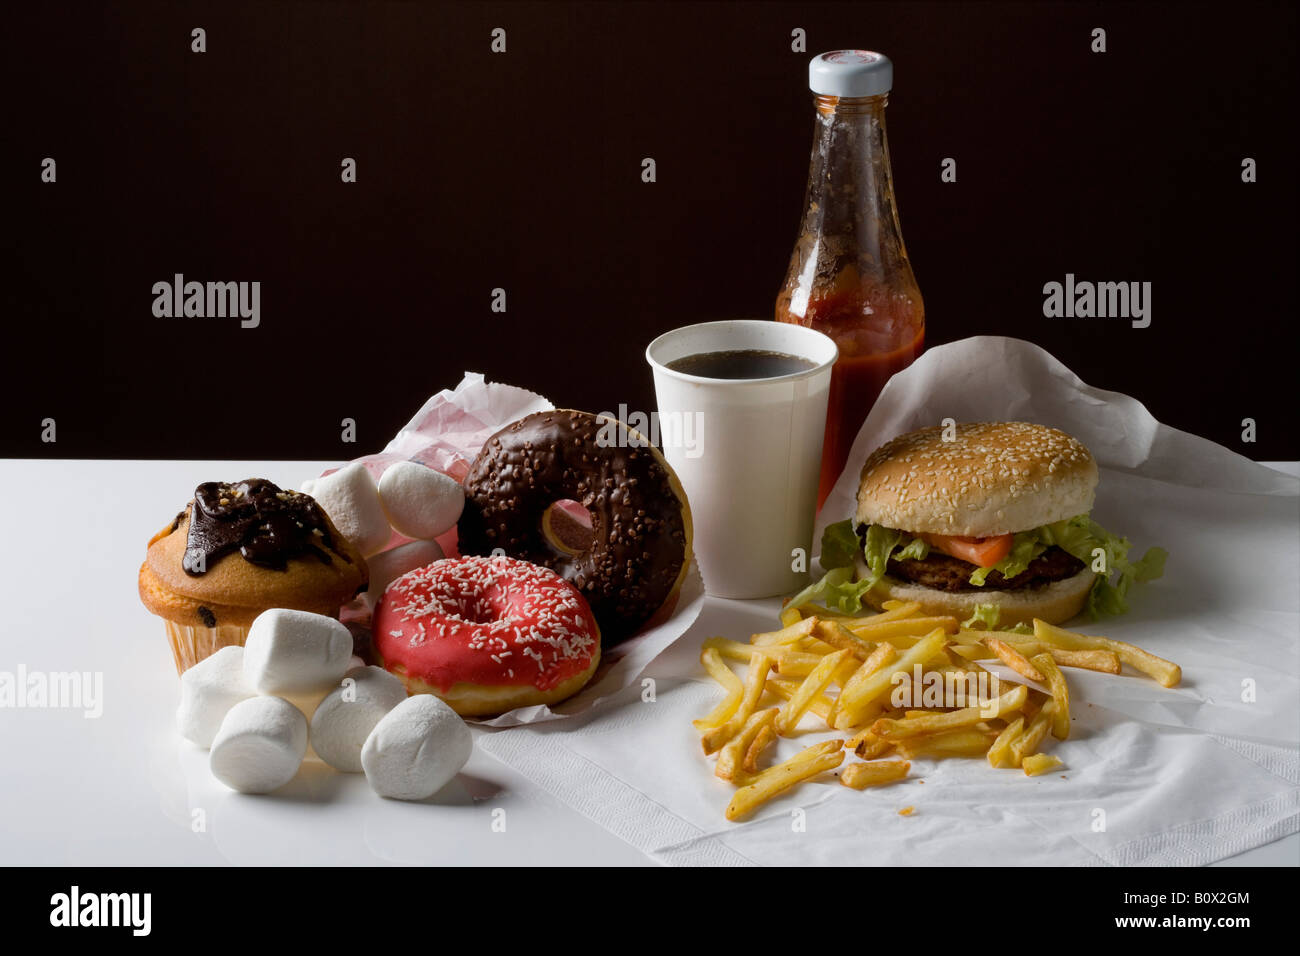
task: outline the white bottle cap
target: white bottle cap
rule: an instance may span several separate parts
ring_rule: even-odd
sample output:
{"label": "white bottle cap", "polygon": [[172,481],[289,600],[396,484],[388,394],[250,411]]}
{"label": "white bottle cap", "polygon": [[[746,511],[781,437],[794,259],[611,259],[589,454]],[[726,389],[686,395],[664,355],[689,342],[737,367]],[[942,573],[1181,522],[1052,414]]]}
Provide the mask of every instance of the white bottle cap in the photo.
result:
{"label": "white bottle cap", "polygon": [[820,54],[809,62],[809,85],[814,94],[853,97],[865,97],[887,94],[892,89],[892,62],[888,57],[880,53],[864,50],[842,50]]}

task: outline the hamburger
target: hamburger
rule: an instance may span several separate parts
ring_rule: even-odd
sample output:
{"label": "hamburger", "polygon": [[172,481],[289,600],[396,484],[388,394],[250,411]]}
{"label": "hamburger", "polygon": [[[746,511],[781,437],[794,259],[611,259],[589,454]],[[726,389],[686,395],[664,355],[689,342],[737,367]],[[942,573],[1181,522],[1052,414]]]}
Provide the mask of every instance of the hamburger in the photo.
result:
{"label": "hamburger", "polygon": [[1098,478],[1097,464],[1083,443],[1057,429],[1021,422],[940,425],[902,435],[872,452],[862,469],[854,517],[826,527],[820,560],[827,575],[793,599],[800,604],[819,602],[847,613],[856,613],[864,603],[878,609],[888,600],[917,602],[925,615],[953,615],[973,626],[1012,627],[1038,619],[1061,624],[1087,609],[1094,615],[1125,612],[1131,584],[1161,576],[1166,552],[1153,547],[1138,561],[1129,560],[1130,542],[1105,530],[1090,517]]}

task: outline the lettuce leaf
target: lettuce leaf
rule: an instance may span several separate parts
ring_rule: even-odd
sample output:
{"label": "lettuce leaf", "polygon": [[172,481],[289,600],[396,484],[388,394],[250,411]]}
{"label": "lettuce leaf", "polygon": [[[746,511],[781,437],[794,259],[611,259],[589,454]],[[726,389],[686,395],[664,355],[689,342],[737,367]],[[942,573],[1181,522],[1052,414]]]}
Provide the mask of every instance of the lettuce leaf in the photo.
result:
{"label": "lettuce leaf", "polygon": [[[895,530],[876,525],[868,526],[864,540],[859,539],[850,519],[826,526],[822,536],[821,563],[827,574],[791,598],[788,604],[796,607],[811,603],[819,603],[847,614],[857,614],[862,609],[862,596],[877,584],[884,575],[891,555],[906,536]],[[928,550],[924,543],[909,537],[904,550],[910,550],[909,556],[924,557]],[[860,555],[865,562],[867,570],[860,580],[853,580],[857,560]]]}
{"label": "lettuce leaf", "polygon": [[852,566],[861,546],[858,536],[853,528],[851,520],[846,520],[826,526],[821,541],[821,565],[825,570]]}
{"label": "lettuce leaf", "polygon": [[996,628],[1000,617],[1000,608],[997,604],[989,603],[981,603],[976,605],[975,609],[971,617],[962,622],[962,627],[967,629],[986,630],[992,630]]}
{"label": "lettuce leaf", "polygon": [[981,630],[1001,630],[1009,633],[1026,634],[1033,634],[1032,626],[1022,622],[1009,626],[1000,626],[1000,606],[992,603],[982,603],[976,605],[974,612],[971,617],[961,623],[963,628]]}
{"label": "lettuce leaf", "polygon": [[864,536],[863,553],[870,572],[868,576],[873,586],[884,576],[890,555],[899,544],[901,539],[901,532],[878,525],[869,525]]}
{"label": "lettuce leaf", "polygon": [[926,542],[902,532],[874,525],[868,527],[864,544],[849,519],[826,526],[822,536],[820,561],[823,569],[841,568],[852,565],[858,556],[862,555],[874,572],[891,557],[897,559],[923,559],[929,555],[930,547]]}
{"label": "lettuce leaf", "polygon": [[[1129,560],[1130,542],[1124,537],[1112,534],[1086,514],[1036,529],[1044,541],[1062,548],[1097,572],[1097,579],[1089,596],[1087,607],[1092,617],[1122,614],[1128,610],[1127,596],[1133,584],[1146,582],[1162,576],[1167,553],[1163,548],[1152,547],[1137,561]],[[1097,570],[1098,559],[1102,559],[1101,569]]]}
{"label": "lettuce leaf", "polygon": [[809,604],[820,604],[847,614],[857,614],[862,608],[862,596],[874,585],[875,581],[853,581],[854,570],[852,566],[832,568],[818,581],[810,585],[798,593],[787,602],[788,607],[799,607]]}
{"label": "lettuce leaf", "polygon": [[[1129,560],[1130,541],[1110,533],[1087,515],[1081,515],[1016,534],[1010,554],[990,568],[977,568],[969,580],[974,585],[983,586],[990,572],[996,570],[1009,579],[1025,571],[1030,563],[1050,547],[1057,545],[1092,569],[1102,557],[1104,572],[1099,570],[1087,604],[1091,616],[1122,614],[1128,610],[1127,596],[1132,586],[1161,577],[1168,552],[1158,547],[1150,548],[1139,561]],[[871,524],[861,540],[849,519],[827,526],[822,537],[821,563],[827,574],[791,599],[793,607],[816,602],[852,615],[862,609],[862,596],[883,578],[890,559],[925,559],[931,549],[924,541],[897,530]],[[964,626],[983,625],[982,629],[997,629],[997,605],[980,605]],[[867,566],[861,580],[853,581],[856,561],[860,555]],[[1022,625],[1009,629],[1020,633]]]}
{"label": "lettuce leaf", "polygon": [[[898,551],[893,557],[897,560],[911,559],[922,560],[928,556],[930,549],[928,543],[919,538],[910,538]],[[903,534],[904,539],[909,537]]]}
{"label": "lettuce leaf", "polygon": [[1035,531],[1018,533],[1015,535],[1012,548],[1006,557],[992,566],[978,568],[970,576],[969,583],[978,586],[983,586],[989,573],[996,570],[1006,578],[1010,578],[1024,572],[1030,563],[1047,549],[1047,545],[1040,541]]}
{"label": "lettuce leaf", "polygon": [[1088,515],[1080,515],[1016,534],[1011,554],[992,568],[979,568],[971,575],[970,582],[982,587],[990,570],[996,569],[1008,578],[1023,572],[1031,561],[1052,545],[1060,547],[1090,568],[1101,567],[1086,605],[1092,617],[1122,614],[1128,610],[1127,596],[1133,584],[1154,580],[1162,575],[1167,552],[1159,547],[1150,548],[1140,560],[1129,560],[1130,543],[1126,538],[1110,533]]}

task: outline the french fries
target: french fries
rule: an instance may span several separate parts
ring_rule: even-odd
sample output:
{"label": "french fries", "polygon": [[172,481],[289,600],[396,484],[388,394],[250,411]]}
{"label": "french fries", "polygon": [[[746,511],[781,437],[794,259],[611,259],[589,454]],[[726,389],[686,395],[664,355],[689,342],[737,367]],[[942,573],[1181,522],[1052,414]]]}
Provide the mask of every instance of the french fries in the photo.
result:
{"label": "french fries", "polygon": [[762,753],[776,738],[776,734],[769,723],[763,727],[750,745],[744,758],[742,766],[745,773],[752,775],[758,773],[758,760]]}
{"label": "french fries", "polygon": [[1049,699],[1038,712],[1019,737],[1010,745],[1010,757],[1013,766],[1020,766],[1024,757],[1035,753],[1037,748],[1052,727],[1055,702]]}
{"label": "french fries", "polygon": [[752,714],[737,734],[720,749],[715,769],[715,775],[726,780],[743,780],[745,776],[744,763],[748,756],[750,748],[763,730],[769,728],[777,717],[777,710],[771,709]]}
{"label": "french fries", "polygon": [[878,624],[890,621],[911,618],[920,611],[921,605],[915,602],[886,601],[885,610],[866,618],[857,617],[852,619],[863,623]]}
{"label": "french fries", "polygon": [[776,733],[781,736],[790,736],[810,706],[813,699],[821,694],[830,683],[841,663],[852,654],[848,648],[826,654],[804,680],[798,689],[782,707],[776,719],[775,728]]}
{"label": "french fries", "polygon": [[918,634],[928,634],[931,629],[938,629],[948,634],[956,634],[960,629],[958,620],[953,617],[930,617],[924,618],[897,619],[880,623],[852,623],[844,625],[857,636],[876,643],[887,640],[901,647],[901,642],[914,643]]}
{"label": "french fries", "polygon": [[802,616],[798,607],[788,607],[783,609],[780,615],[780,620],[783,626],[788,626],[799,623]]}
{"label": "french fries", "polygon": [[[710,637],[704,641],[703,647],[715,649],[723,659],[748,664],[756,648],[749,644],[720,637]],[[771,648],[769,653],[780,653],[781,648]]]}
{"label": "french fries", "polygon": [[940,759],[951,757],[975,757],[985,755],[998,735],[972,730],[960,730],[951,732],[905,740],[898,744],[897,748],[901,756],[911,759],[923,756],[930,756]]}
{"label": "french fries", "polygon": [[987,758],[992,768],[1003,768],[1012,766],[1011,759],[1011,746],[1019,738],[1023,731],[1026,719],[1021,715],[1007,725],[990,746],[987,752]]}
{"label": "french fries", "polygon": [[971,727],[989,717],[994,717],[1023,708],[1028,696],[1028,688],[1022,684],[996,699],[996,714],[986,714],[983,707],[975,706],[941,714],[929,714],[915,718],[907,717],[901,720],[881,719],[871,725],[871,732],[880,738],[895,741],[910,737],[939,733]]}
{"label": "french fries", "polygon": [[808,637],[801,641],[799,646],[801,650],[813,653],[819,655],[824,655],[838,649],[833,646],[814,637]]}
{"label": "french fries", "polygon": [[1114,653],[1120,661],[1152,677],[1164,687],[1175,687],[1181,680],[1181,668],[1172,662],[1165,660],[1131,644],[1102,637],[1075,633],[1036,619],[1033,623],[1035,638],[1045,644],[1067,650],[1108,650]]}
{"label": "french fries", "polygon": [[893,742],[877,737],[868,727],[846,740],[846,747],[864,760],[869,760],[882,755],[893,747]]}
{"label": "french fries", "polygon": [[[1008,641],[1008,645],[1022,657],[1031,658],[1041,653],[1049,653],[1055,662],[1062,666],[1118,675],[1121,671],[1121,662],[1112,650],[1070,650],[1054,647],[1049,647],[1037,642]],[[947,652],[964,660],[974,662],[998,659],[1000,657],[982,643],[968,644],[954,643],[947,648]]]}
{"label": "french fries", "polygon": [[[894,660],[897,654],[892,644],[882,643],[863,661],[847,679],[840,683],[841,693],[837,697],[827,718],[827,725],[832,728],[839,728],[839,707],[844,700],[844,691],[855,685],[854,680],[864,680]],[[865,706],[859,714],[859,722],[865,721]]]}
{"label": "french fries", "polygon": [[1025,757],[1022,762],[1022,768],[1027,776],[1035,776],[1043,774],[1063,765],[1063,761],[1058,757],[1054,755],[1038,753]]}
{"label": "french fries", "polygon": [[[802,681],[777,677],[768,677],[767,689],[777,696],[785,700],[790,700],[802,685]],[[814,695],[807,709],[827,721],[835,702],[824,694]]]}
{"label": "french fries", "polygon": [[774,670],[783,677],[800,678],[808,676],[821,661],[822,655],[815,652],[792,650],[780,650],[774,649],[773,659]]}
{"label": "french fries", "polygon": [[1040,654],[1033,659],[1034,663],[1044,671],[1053,697],[1052,733],[1057,739],[1064,740],[1068,738],[1070,730],[1070,698],[1068,686],[1064,677],[1050,654]]}
{"label": "french fries", "polygon": [[817,637],[823,642],[836,648],[849,650],[858,660],[865,661],[876,648],[876,644],[860,637],[842,623],[835,621],[819,621],[816,630]]}
{"label": "french fries", "polygon": [[[918,602],[887,601],[882,614],[853,616],[811,607],[784,607],[778,629],[752,635],[748,643],[715,636],[703,642],[700,664],[718,684],[724,695],[708,714],[694,721],[705,755],[716,755],[715,775],[738,787],[724,812],[728,821],[742,820],[779,795],[842,764],[849,752],[863,760],[843,767],[838,779],[845,788],[860,790],[906,780],[914,759],[944,760],[984,756],[993,768],[1021,768],[1027,776],[1041,775],[1063,765],[1058,756],[1038,752],[1047,736],[1066,741],[1071,729],[1071,691],[1061,668],[1076,667],[1117,675],[1124,663],[1172,687],[1182,678],[1178,666],[1122,641],[1075,633],[1035,619],[1033,635],[962,628],[955,617],[922,616]],[[795,734],[811,714],[839,737],[809,746],[781,762],[782,740]],[[1048,693],[1017,683],[1003,689],[979,661],[999,661],[1021,677],[1047,688]],[[764,754],[775,752],[773,766],[759,769]],[[739,676],[735,664],[747,665]]]}
{"label": "french fries", "polygon": [[704,733],[702,743],[706,755],[717,752],[740,731],[755,711],[765,689],[767,675],[772,666],[772,659],[763,653],[755,652],[751,658],[750,667],[742,699],[735,713],[723,724]]}
{"label": "french fries", "polygon": [[741,681],[725,663],[716,648],[706,647],[701,651],[701,662],[706,670],[727,692],[722,701],[705,717],[694,721],[694,727],[702,732],[718,727],[734,715],[744,694],[744,687]]}
{"label": "french fries", "polygon": [[987,637],[981,642],[987,647],[1007,666],[1012,670],[1029,680],[1041,683],[1045,680],[1045,676],[1018,650],[1003,640],[993,637]]}
{"label": "french fries", "polygon": [[1060,665],[1118,675],[1121,671],[1121,662],[1116,654],[1109,650],[1085,650],[1077,651],[1053,647],[1047,649],[1054,661]]}
{"label": "french fries", "polygon": [[960,646],[983,646],[983,641],[987,638],[1008,639],[1017,636],[1008,632],[973,629],[962,627],[950,638],[952,644]]}
{"label": "french fries", "polygon": [[807,779],[840,766],[844,758],[842,740],[833,740],[807,748],[787,761],[773,766],[753,777],[734,794],[725,811],[725,818],[732,821],[745,818],[760,806],[786,790]]}
{"label": "french fries", "polygon": [[840,784],[854,789],[861,790],[871,786],[875,786],[900,780],[906,777],[910,769],[910,763],[906,761],[878,761],[872,762],[856,763],[844,768],[840,775]]}
{"label": "french fries", "polygon": [[842,690],[834,729],[846,729],[858,724],[858,718],[865,706],[886,693],[890,688],[894,674],[910,672],[914,664],[924,665],[943,649],[945,632],[937,627],[892,663],[873,671],[866,671],[867,661]]}
{"label": "french fries", "polygon": [[751,644],[757,646],[789,645],[794,644],[813,633],[819,622],[816,616],[803,619],[797,619],[777,631],[755,634],[751,639]]}

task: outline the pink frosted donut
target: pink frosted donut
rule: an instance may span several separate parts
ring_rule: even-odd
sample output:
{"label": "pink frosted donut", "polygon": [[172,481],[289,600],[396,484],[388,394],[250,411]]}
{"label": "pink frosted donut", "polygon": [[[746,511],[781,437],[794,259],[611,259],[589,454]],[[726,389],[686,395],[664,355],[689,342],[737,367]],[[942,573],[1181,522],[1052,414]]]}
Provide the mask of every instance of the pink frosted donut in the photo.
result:
{"label": "pink frosted donut", "polygon": [[444,559],[404,574],[390,583],[373,615],[373,643],[380,664],[404,681],[409,693],[431,693],[443,699],[461,716],[496,715],[516,707],[556,703],[578,692],[593,675],[600,659],[600,632],[590,608],[578,590],[549,569],[505,556]]}

